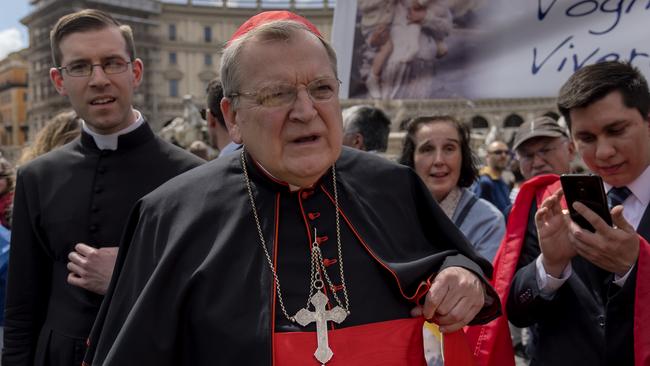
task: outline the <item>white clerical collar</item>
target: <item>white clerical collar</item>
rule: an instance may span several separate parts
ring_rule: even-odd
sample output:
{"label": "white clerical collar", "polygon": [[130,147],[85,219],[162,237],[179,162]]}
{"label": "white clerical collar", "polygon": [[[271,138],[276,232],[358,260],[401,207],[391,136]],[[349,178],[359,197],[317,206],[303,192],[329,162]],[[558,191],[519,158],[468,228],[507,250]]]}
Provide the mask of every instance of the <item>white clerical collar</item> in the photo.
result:
{"label": "white clerical collar", "polygon": [[82,122],[82,129],[91,136],[94,140],[98,148],[102,150],[117,150],[118,144],[118,136],[126,134],[138,128],[144,121],[141,113],[133,108],[133,113],[135,114],[136,118],[135,122],[123,129],[114,133],[105,135],[99,134],[93,131],[86,125],[85,121],[81,120]]}
{"label": "white clerical collar", "polygon": [[[281,180],[273,175],[263,166],[257,161],[255,161],[255,164],[266,174],[270,177],[279,182],[282,182]],[[287,184],[292,192],[297,191],[301,189],[301,187],[297,186],[284,182],[285,183]]]}
{"label": "white clerical collar", "polygon": [[[650,187],[650,164],[645,169],[643,173],[640,175],[633,181],[626,186],[632,193],[643,205],[645,208],[650,202],[650,190],[647,188]],[[612,186],[604,182],[605,191],[608,192],[612,187]]]}

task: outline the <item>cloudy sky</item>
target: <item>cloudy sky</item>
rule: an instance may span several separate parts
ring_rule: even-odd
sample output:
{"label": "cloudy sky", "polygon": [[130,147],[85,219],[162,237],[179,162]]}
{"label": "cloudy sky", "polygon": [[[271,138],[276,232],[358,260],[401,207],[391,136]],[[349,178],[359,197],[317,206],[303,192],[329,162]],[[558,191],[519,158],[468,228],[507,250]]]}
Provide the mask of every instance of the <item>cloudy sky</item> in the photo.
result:
{"label": "cloudy sky", "polygon": [[0,11],[0,59],[4,58],[9,53],[27,47],[28,44],[27,29],[18,21],[29,12],[28,0],[6,0],[2,2],[2,8]]}

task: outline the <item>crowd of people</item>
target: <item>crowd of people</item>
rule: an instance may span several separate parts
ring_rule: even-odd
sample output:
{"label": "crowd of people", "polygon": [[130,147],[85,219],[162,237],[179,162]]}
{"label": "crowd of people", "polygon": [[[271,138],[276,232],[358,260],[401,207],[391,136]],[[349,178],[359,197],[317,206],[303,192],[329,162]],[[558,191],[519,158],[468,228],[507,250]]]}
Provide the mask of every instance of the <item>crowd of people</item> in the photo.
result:
{"label": "crowd of people", "polygon": [[[650,312],[644,305],[650,296],[650,93],[644,76],[628,63],[611,61],[585,66],[569,78],[558,93],[558,107],[569,128],[544,115],[522,123],[511,142],[491,141],[483,168],[471,146],[469,127],[451,115],[414,116],[405,126],[406,133],[397,163],[384,157],[392,124],[385,112],[364,104],[340,111],[336,53],[310,21],[287,11],[266,11],[247,20],[226,44],[218,79],[208,84],[205,117],[210,141],[185,150],[158,137],[132,102],[145,66],[136,56],[132,30],[100,10],[84,10],[61,17],[50,33],[54,66],[49,73],[57,92],[68,98],[72,109],[53,118],[25,150],[16,167],[0,158],[0,295],[5,307],[2,365],[215,365],[219,364],[292,365],[515,365],[515,353],[533,365],[650,365]],[[603,180],[611,208],[612,226],[579,201],[571,206],[593,226],[593,232],[578,226],[567,213],[559,176],[572,172],[572,163],[579,159]],[[514,161],[522,183],[515,188],[502,177]]]}

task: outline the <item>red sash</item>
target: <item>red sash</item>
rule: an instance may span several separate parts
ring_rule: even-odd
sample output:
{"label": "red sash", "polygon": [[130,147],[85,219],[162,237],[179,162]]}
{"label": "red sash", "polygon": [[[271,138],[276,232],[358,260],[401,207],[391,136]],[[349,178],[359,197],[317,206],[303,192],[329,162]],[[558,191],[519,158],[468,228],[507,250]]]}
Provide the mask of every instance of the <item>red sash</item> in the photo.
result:
{"label": "red sash", "polygon": [[[374,323],[337,329],[328,331],[328,341],[334,355],[326,366],[346,366],[367,365],[390,366],[427,366],[424,357],[422,331],[423,319],[419,317]],[[315,332],[274,333],[274,365],[283,366],[299,366],[320,365],[314,356],[317,346],[317,341]]]}
{"label": "red sash", "polygon": [[635,365],[650,365],[650,309],[648,305],[650,301],[650,244],[640,236],[640,244],[639,257],[637,263],[637,271],[635,295],[634,334],[634,343]]}
{"label": "red sash", "polygon": [[521,187],[508,218],[506,233],[494,259],[494,274],[491,282],[499,296],[503,307],[503,315],[487,324],[478,326],[471,326],[466,328],[467,337],[479,366],[515,366],[514,355],[505,306],[525,237],[529,213],[534,197],[539,202],[560,188],[559,175],[541,175],[533,178],[525,182]]}

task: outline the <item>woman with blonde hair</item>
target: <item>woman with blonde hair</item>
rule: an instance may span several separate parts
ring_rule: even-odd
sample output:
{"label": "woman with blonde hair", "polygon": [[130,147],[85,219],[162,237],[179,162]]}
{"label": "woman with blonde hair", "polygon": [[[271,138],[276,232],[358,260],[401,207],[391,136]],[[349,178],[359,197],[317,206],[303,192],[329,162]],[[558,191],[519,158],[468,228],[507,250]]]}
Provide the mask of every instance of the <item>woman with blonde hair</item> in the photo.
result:
{"label": "woman with blonde hair", "polygon": [[17,165],[22,165],[30,161],[39,156],[44,154],[73,140],[80,135],[81,127],[79,119],[74,111],[66,111],[58,114],[51,119],[46,124],[36,135],[34,142],[23,150],[22,154]]}

